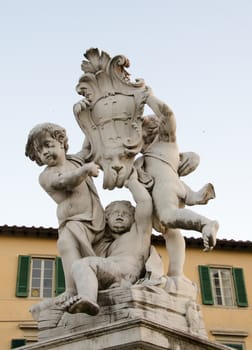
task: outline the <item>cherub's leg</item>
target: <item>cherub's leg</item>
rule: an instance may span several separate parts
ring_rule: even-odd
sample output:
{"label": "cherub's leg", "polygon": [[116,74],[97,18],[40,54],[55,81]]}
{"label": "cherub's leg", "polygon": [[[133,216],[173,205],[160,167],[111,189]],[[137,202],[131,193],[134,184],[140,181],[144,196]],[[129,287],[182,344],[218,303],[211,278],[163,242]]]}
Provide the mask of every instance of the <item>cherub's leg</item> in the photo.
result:
{"label": "cherub's leg", "polygon": [[198,191],[194,191],[187,185],[183,182],[182,182],[186,190],[186,196],[184,200],[186,205],[192,206],[193,205],[207,204],[209,200],[215,198],[215,194],[214,187],[211,183],[209,183],[204,186]]}
{"label": "cherub's leg", "polygon": [[76,261],[72,264],[72,275],[76,285],[77,291],[77,295],[70,299],[65,305],[70,313],[78,313],[82,312],[90,315],[94,315],[98,314],[100,308],[97,302],[98,289],[103,288],[105,289],[109,287],[113,284],[120,281],[121,275],[118,271],[118,267],[113,263],[112,259],[107,258],[95,257],[85,257],[87,258],[80,259]]}
{"label": "cherub's leg", "polygon": [[159,214],[161,223],[168,228],[177,228],[189,230],[194,230],[202,233],[204,246],[204,251],[209,251],[215,246],[216,242],[216,236],[219,226],[218,222],[207,218],[188,209],[176,209],[167,207],[162,210]]}
{"label": "cherub's leg", "polygon": [[99,307],[97,303],[98,285],[97,269],[98,269],[100,258],[94,257],[88,257],[75,261],[72,265],[72,275],[75,282],[78,294],[69,300],[66,306],[68,306],[68,311],[71,313],[86,313],[90,315],[96,315],[99,311]]}
{"label": "cherub's leg", "polygon": [[216,236],[219,226],[217,221],[213,221],[191,210],[183,208],[179,208],[179,198],[185,197],[184,193],[185,189],[181,181],[177,181],[176,179],[171,179],[170,184],[165,187],[158,184],[153,187],[152,196],[156,213],[156,214],[162,225],[163,225],[168,229],[177,229],[194,230],[202,233],[203,236],[204,248],[205,251],[211,250],[216,244]]}
{"label": "cherub's leg", "polygon": [[67,298],[71,296],[72,295],[76,294],[76,289],[74,281],[71,274],[71,267],[73,262],[81,258],[81,257],[78,246],[76,241],[69,233],[62,231],[58,240],[57,243],[58,250],[60,255],[62,259],[63,268],[65,277],[65,280],[66,290],[64,294]]}
{"label": "cherub's leg", "polygon": [[183,269],[185,258],[185,241],[179,229],[167,229],[164,235],[165,240],[166,244],[166,247],[169,259],[169,263],[168,276],[182,276],[183,274]]}
{"label": "cherub's leg", "polygon": [[70,296],[76,294],[76,289],[75,284],[72,277],[71,270],[72,265],[74,261],[78,260],[86,256],[95,256],[94,252],[91,245],[91,239],[88,234],[89,232],[83,223],[79,222],[67,222],[63,228],[59,232],[59,238],[57,244],[58,250],[62,259],[62,262],[65,276],[66,290],[64,294],[66,299]]}

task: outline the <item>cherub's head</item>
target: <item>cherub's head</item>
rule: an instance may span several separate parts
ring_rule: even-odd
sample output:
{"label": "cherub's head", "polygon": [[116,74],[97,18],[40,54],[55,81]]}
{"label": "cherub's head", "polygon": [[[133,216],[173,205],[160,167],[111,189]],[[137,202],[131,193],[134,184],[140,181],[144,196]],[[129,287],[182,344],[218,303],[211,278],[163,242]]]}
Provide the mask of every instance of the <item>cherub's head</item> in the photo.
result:
{"label": "cherub's head", "polygon": [[129,201],[123,200],[121,201],[115,201],[110,203],[105,209],[105,213],[106,221],[110,229],[115,233],[123,234],[124,233],[129,231],[134,221],[134,215],[135,209]]}
{"label": "cherub's head", "polygon": [[44,165],[44,162],[41,161],[40,155],[40,151],[43,145],[45,140],[48,136],[61,144],[66,152],[68,149],[68,139],[66,134],[66,130],[60,126],[52,123],[42,123],[44,124],[39,124],[34,127],[29,133],[27,142],[25,150],[25,155],[35,162],[39,165]]}

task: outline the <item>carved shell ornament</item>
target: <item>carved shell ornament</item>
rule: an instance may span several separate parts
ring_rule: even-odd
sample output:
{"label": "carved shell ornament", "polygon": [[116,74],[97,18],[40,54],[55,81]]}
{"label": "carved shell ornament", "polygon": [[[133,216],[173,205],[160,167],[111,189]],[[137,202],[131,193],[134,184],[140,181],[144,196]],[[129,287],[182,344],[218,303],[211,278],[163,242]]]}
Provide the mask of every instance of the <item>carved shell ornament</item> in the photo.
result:
{"label": "carved shell ornament", "polygon": [[148,95],[148,89],[142,79],[136,79],[134,83],[130,81],[130,75],[126,69],[130,64],[128,59],[122,55],[118,55],[112,58],[104,51],[100,53],[97,48],[91,48],[83,55],[87,60],[82,61],[81,68],[84,73],[80,78],[75,90],[85,98],[74,105],[74,114],[79,125],[89,142],[91,151],[87,158],[97,162],[101,167],[104,172],[104,188],[122,187],[127,179],[132,169],[135,155],[140,152],[142,145],[142,133],[143,111]]}

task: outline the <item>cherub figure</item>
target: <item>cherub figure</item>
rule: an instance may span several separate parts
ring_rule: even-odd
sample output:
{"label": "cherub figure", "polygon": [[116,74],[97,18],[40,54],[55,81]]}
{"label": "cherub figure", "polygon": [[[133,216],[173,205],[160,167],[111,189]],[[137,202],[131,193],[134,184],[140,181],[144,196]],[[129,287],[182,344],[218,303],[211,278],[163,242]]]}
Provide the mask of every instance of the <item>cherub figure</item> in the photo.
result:
{"label": "cherub figure", "polygon": [[149,176],[153,179],[152,195],[154,207],[153,224],[155,229],[164,235],[169,256],[169,276],[179,276],[183,275],[183,267],[185,256],[185,243],[179,229],[194,230],[201,232],[203,237],[204,251],[209,251],[216,245],[216,234],[219,226],[217,221],[211,220],[184,207],[184,204],[190,205],[207,203],[207,201],[215,196],[213,186],[210,184],[205,185],[199,192],[192,191],[180,178],[180,174],[185,175],[189,172],[186,168],[184,159],[181,167],[180,155],[176,141],[176,124],[174,115],[170,108],[164,104],[160,103],[156,109],[157,115],[146,117],[143,124],[143,133],[144,145],[142,150],[144,162],[144,169]]}
{"label": "cherub figure", "polygon": [[72,268],[72,275],[76,284],[78,295],[71,298],[65,303],[65,307],[72,313],[84,312],[95,316],[99,311],[99,306],[97,303],[98,290],[112,288],[121,286],[128,287],[135,283],[142,275],[144,271],[146,261],[149,256],[150,248],[150,242],[152,227],[152,201],[150,196],[146,189],[137,180],[135,170],[126,183],[126,185],[132,193],[136,204],[135,208],[127,201],[116,201],[109,204],[105,210],[106,214],[107,228],[107,235],[110,235],[112,239],[110,244],[106,249],[106,253],[105,257],[87,257],[74,261]]}
{"label": "cherub figure", "polygon": [[39,182],[42,187],[57,204],[57,216],[59,223],[59,236],[57,244],[59,252],[61,256],[64,270],[66,286],[66,290],[62,298],[66,299],[76,294],[76,289],[74,281],[71,274],[71,267],[73,262],[85,256],[95,256],[92,245],[100,239],[101,239],[104,233],[105,221],[105,215],[93,182],[91,176],[98,176],[99,168],[96,164],[92,162],[84,164],[77,156],[66,156],[68,145],[68,141],[65,129],[55,124],[49,123],[36,125],[29,133],[25,154],[39,165],[47,165],[39,177]]}

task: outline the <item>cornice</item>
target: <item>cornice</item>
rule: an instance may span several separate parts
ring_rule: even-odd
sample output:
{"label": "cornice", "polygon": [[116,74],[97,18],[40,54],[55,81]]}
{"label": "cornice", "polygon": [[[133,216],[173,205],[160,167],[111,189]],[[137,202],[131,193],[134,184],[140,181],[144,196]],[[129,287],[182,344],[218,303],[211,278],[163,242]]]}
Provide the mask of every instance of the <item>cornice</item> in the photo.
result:
{"label": "cornice", "polygon": [[[58,235],[58,231],[57,228],[47,227],[38,227],[30,226],[32,227],[20,226],[12,226],[4,225],[0,227],[0,236],[7,236],[22,237],[20,236],[29,237],[37,237],[44,238],[57,239]],[[247,241],[228,239],[217,239],[215,250],[221,250],[244,251],[252,251],[252,241]],[[202,248],[202,238],[185,237],[186,247],[189,248]],[[162,235],[158,235],[152,234],[152,243],[156,245],[165,245],[165,241]]]}

